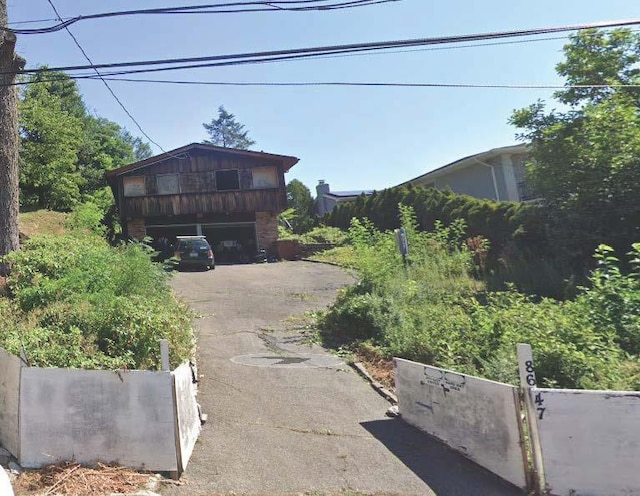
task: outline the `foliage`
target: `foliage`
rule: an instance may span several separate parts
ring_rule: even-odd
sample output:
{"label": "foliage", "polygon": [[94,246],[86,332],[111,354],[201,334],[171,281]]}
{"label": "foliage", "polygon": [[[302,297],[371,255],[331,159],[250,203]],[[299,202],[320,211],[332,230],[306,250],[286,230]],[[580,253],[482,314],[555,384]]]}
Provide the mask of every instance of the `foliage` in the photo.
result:
{"label": "foliage", "polygon": [[608,85],[632,85],[640,83],[640,73],[637,65],[640,60],[640,35],[627,29],[608,32],[586,30],[574,35],[564,49],[566,60],[556,66],[558,73],[565,77],[568,85],[605,85],[591,88],[570,87],[555,94],[556,98],[570,108],[564,111],[548,110],[542,101],[513,113],[511,120],[520,130],[519,138],[530,142],[532,158],[527,171],[529,180],[546,201],[549,211],[550,236],[569,263],[575,260],[584,261],[600,243],[609,243],[617,249],[627,250],[632,242],[640,237],[640,200],[635,186],[640,180],[640,120],[638,110],[640,93],[638,89]]}
{"label": "foliage", "polygon": [[388,357],[397,356],[506,382],[517,383],[516,343],[525,342],[532,344],[539,379],[543,385],[576,388],[640,389],[638,350],[640,332],[640,244],[635,244],[630,263],[634,268],[632,274],[622,275],[618,262],[604,246],[596,255],[601,266],[591,274],[592,285],[572,301],[559,302],[548,298],[533,298],[511,290],[500,292],[486,292],[482,284],[470,276],[478,269],[475,251],[485,243],[478,240],[473,251],[465,239],[464,223],[458,221],[455,225],[436,224],[434,231],[422,232],[412,208],[400,206],[401,223],[407,232],[410,253],[408,267],[403,267],[392,233],[380,231],[368,220],[353,219],[349,233],[350,245],[322,255],[356,269],[360,277],[356,284],[342,291],[334,305],[319,319],[326,344],[337,346],[369,344]]}
{"label": "foliage", "polygon": [[616,343],[625,351],[636,356],[640,355],[640,243],[633,243],[632,251],[628,253],[631,270],[625,275],[620,268],[620,260],[614,256],[613,249],[606,245],[600,245],[595,255],[598,265],[597,269],[592,272],[590,279],[591,285],[580,298],[589,317],[599,328],[615,336]]}
{"label": "foliage", "polygon": [[[417,229],[421,231],[437,231],[443,226],[451,226],[464,222],[466,238],[475,239],[469,247],[478,263],[477,270],[492,288],[504,290],[505,282],[515,284],[521,290],[530,293],[562,297],[565,293],[566,280],[572,280],[573,273],[580,273],[582,266],[568,265],[557,258],[558,247],[549,238],[546,212],[537,205],[479,199],[433,188],[398,188],[385,190],[338,205],[323,220],[328,225],[347,229],[352,218],[368,219],[375,228],[383,231],[398,228],[400,224],[401,205],[411,207],[416,215]],[[529,271],[530,264],[538,264],[546,269],[541,271]]]}
{"label": "foliage", "polygon": [[293,233],[298,234],[306,233],[315,225],[315,204],[310,191],[301,181],[294,179],[286,185],[287,199],[287,208],[293,210],[287,219],[292,228]]}
{"label": "foliage", "polygon": [[209,135],[209,139],[204,142],[218,146],[241,149],[247,149],[256,143],[248,137],[248,131],[244,130],[244,125],[236,121],[235,115],[226,111],[222,104],[218,109],[218,119],[212,119],[210,123],[203,123],[203,126]]}
{"label": "foliage", "polygon": [[113,208],[113,197],[106,187],[104,172],[152,155],[150,146],[115,123],[90,113],[84,103],[76,83],[64,73],[54,72],[46,75],[36,74],[29,78],[29,83],[22,92],[20,121],[21,139],[20,168],[21,206],[25,207],[45,208],[68,212],[81,202],[90,201],[96,204],[106,213]]}
{"label": "foliage", "polygon": [[105,227],[103,223],[104,217],[104,211],[98,207],[95,203],[89,202],[77,205],[69,215],[67,221],[67,226],[71,229],[78,231],[86,231],[98,234],[104,234],[105,230]]}
{"label": "foliage", "polygon": [[298,241],[303,244],[329,244],[339,246],[344,245],[348,239],[348,235],[343,230],[334,227],[322,226],[316,227],[303,234],[294,234],[280,226],[279,239],[293,239]]}
{"label": "foliage", "polygon": [[60,97],[49,92],[44,85],[34,84],[26,88],[20,108],[20,123],[22,142],[20,157],[20,182],[23,204],[33,204],[41,208],[62,210],[70,208],[80,200],[80,186],[85,182],[78,172],[78,153],[82,143],[82,120],[65,111]]}
{"label": "foliage", "polygon": [[112,248],[99,236],[89,231],[99,226],[95,208],[90,206],[72,213],[70,224],[76,229],[70,233],[56,236],[37,236],[25,243],[22,250],[9,255],[13,270],[7,281],[11,299],[0,299],[3,315],[0,331],[0,346],[18,355],[23,347],[32,365],[89,368],[157,368],[159,364],[159,339],[169,339],[172,363],[176,365],[191,356],[193,346],[189,311],[173,297],[167,283],[167,275],[161,267],[151,262],[148,255],[139,244],[127,244]]}

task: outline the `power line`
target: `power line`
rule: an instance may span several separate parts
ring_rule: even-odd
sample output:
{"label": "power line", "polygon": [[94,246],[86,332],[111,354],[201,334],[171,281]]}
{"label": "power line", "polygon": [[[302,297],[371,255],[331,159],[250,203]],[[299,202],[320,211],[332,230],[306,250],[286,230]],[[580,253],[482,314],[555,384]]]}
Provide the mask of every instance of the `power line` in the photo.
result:
{"label": "power line", "polygon": [[166,59],[147,60],[132,62],[114,62],[110,63],[30,69],[22,71],[22,73],[36,73],[56,71],[75,71],[91,69],[112,69],[134,67],[156,66],[174,64],[189,64],[180,66],[174,66],[152,69],[140,69],[128,71],[126,73],[152,72],[181,69],[188,69],[200,67],[215,67],[219,66],[285,60],[351,53],[383,50],[387,49],[468,42],[531,36],[598,28],[607,28],[636,25],[640,24],[640,19],[628,20],[520,30],[427,38],[324,46],[259,52],[250,52],[234,54]]}
{"label": "power line", "polygon": [[[179,80],[135,79],[130,78],[104,77],[110,81],[115,81],[137,83],[149,83],[183,85],[202,85],[248,87],[299,87],[322,86],[365,87],[389,87],[412,88],[454,88],[477,89],[600,89],[640,88],[640,84],[580,84],[572,85],[550,84],[511,84],[489,83],[419,83],[397,82],[340,82],[336,81],[330,82],[315,81],[309,82],[231,82],[213,81]],[[33,84],[47,82],[47,80],[41,80]],[[94,75],[85,79],[97,79]]]}
{"label": "power line", "polygon": [[[60,23],[50,27],[31,29],[9,29],[15,33],[23,35],[52,33],[64,29],[80,21],[125,16],[159,14],[220,14],[266,12],[292,12],[325,11],[347,9],[400,1],[403,0],[352,0],[329,3],[329,0],[281,0],[277,1],[243,1],[218,4],[196,5],[122,11],[116,11],[77,16],[65,19],[59,18]],[[38,21],[21,21],[22,24]]]}
{"label": "power line", "polygon": [[[118,97],[107,82],[102,76],[98,69],[94,68],[94,70],[97,76],[103,83],[109,92],[122,109],[140,131],[148,140],[159,148],[162,152],[166,153],[166,151],[145,132],[137,120],[133,116],[123,103]],[[87,53],[81,45],[75,36],[68,27],[64,27],[89,64],[94,65],[93,62]],[[60,15],[52,0],[47,0],[56,15],[61,19]]]}

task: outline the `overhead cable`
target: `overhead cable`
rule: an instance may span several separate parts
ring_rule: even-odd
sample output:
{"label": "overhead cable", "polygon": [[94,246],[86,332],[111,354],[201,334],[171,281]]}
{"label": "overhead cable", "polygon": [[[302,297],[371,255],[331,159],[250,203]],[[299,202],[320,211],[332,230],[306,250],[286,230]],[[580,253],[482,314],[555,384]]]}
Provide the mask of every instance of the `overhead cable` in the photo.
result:
{"label": "overhead cable", "polygon": [[[100,79],[114,99],[130,119],[144,136],[146,138],[152,143],[158,147],[162,152],[166,153],[166,151],[146,133],[139,123],[134,117],[115,93],[99,71],[98,69],[94,68],[97,78]],[[75,36],[67,26],[65,29],[72,39],[87,61],[93,66],[93,62],[87,53],[81,45]],[[48,0],[48,2],[51,6],[55,14],[61,19],[60,15],[52,0]]]}
{"label": "overhead cable", "polygon": [[[137,15],[198,14],[222,14],[285,11],[290,12],[325,11],[347,9],[400,1],[403,0],[353,0],[336,2],[336,0],[280,0],[278,1],[241,1],[218,4],[195,5],[107,12],[77,16],[63,19],[59,17],[59,23],[49,27],[29,29],[19,29],[7,28],[14,33],[21,35],[44,34],[56,32],[66,28],[80,21]],[[36,21],[21,21],[24,23]]]}
{"label": "overhead cable", "polygon": [[[152,72],[181,69],[189,69],[201,67],[211,67],[296,59],[348,53],[383,50],[387,49],[449,44],[540,35],[597,28],[607,28],[636,25],[640,24],[640,19],[627,20],[552,27],[451,36],[389,41],[336,45],[256,52],[248,52],[235,54],[148,60],[128,62],[116,62],[97,64],[28,69],[20,72],[28,74],[56,71],[63,71],[67,72],[94,69],[112,69],[157,66],[163,65],[168,67],[152,69],[141,69],[131,70],[126,73]],[[169,64],[188,64],[171,66]]]}
{"label": "overhead cable", "polygon": [[[266,81],[256,82],[184,80],[139,79],[103,76],[99,79],[120,82],[157,84],[218,86],[253,87],[303,87],[324,86],[347,87],[434,88],[501,89],[547,89],[551,90],[562,89],[603,89],[640,88],[640,84],[569,84],[565,85],[557,84],[479,83],[451,83],[437,82],[433,83],[425,82],[412,82],[330,81],[288,82],[270,82]],[[66,79],[78,79],[78,77],[68,76],[47,78],[31,82],[26,81],[15,83],[19,85],[38,84]],[[81,76],[82,79],[95,80],[99,78],[94,75]]]}

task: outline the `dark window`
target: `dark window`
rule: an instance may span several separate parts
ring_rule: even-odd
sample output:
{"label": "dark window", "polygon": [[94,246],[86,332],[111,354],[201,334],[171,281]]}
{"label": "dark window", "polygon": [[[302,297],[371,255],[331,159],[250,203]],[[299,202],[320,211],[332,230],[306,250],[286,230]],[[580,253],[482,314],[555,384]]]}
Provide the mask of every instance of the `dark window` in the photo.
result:
{"label": "dark window", "polygon": [[221,170],[216,172],[216,188],[218,191],[233,190],[239,190],[240,186],[238,170]]}

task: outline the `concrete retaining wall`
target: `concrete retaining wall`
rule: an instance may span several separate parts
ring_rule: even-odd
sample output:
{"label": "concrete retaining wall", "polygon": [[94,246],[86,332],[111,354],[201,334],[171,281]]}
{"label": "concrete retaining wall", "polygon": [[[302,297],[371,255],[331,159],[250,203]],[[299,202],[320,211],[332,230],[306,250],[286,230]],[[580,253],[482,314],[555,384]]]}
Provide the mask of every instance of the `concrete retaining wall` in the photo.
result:
{"label": "concrete retaining wall", "polygon": [[175,401],[177,425],[178,445],[178,472],[182,472],[186,468],[201,430],[200,416],[196,399],[197,388],[193,380],[193,373],[189,364],[183,364],[174,371],[172,373],[173,382],[175,394]]}
{"label": "concrete retaining wall", "polygon": [[604,391],[534,389],[530,390],[534,400],[546,482],[551,494],[564,496],[575,495],[606,495],[610,496],[640,494],[640,393]]}
{"label": "concrete retaining wall", "polygon": [[20,380],[21,361],[16,357],[8,353],[4,350],[0,348],[0,445],[9,451],[14,457],[18,458],[19,454],[19,402]]}
{"label": "concrete retaining wall", "polygon": [[111,371],[22,367],[20,360],[0,349],[0,445],[9,450],[24,468],[35,468],[62,461],[74,461],[80,463],[111,462],[138,469],[181,473],[186,467],[200,432],[200,416],[195,396],[196,390],[190,365],[185,363],[173,372],[139,371]]}
{"label": "concrete retaining wall", "polygon": [[396,368],[395,377],[400,413],[403,420],[437,438],[502,478],[521,488],[526,487],[525,463],[521,442],[520,410],[517,388],[507,385],[401,359],[395,359]]}
{"label": "concrete retaining wall", "polygon": [[143,371],[106,371],[47,368],[24,368],[22,372],[20,416],[20,464],[28,469],[71,459],[79,463],[113,462],[129,467],[161,471],[177,471],[175,420],[170,373]]}

